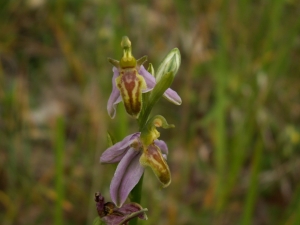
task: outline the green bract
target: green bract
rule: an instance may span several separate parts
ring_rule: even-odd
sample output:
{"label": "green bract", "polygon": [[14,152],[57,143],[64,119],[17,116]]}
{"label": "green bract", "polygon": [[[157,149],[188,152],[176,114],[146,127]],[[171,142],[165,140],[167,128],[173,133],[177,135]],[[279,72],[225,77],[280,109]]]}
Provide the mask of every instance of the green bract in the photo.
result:
{"label": "green bract", "polygon": [[153,107],[158,100],[162,97],[165,92],[171,85],[174,79],[173,72],[171,72],[165,74],[156,85],[150,94],[147,105],[146,106],[144,111],[143,109],[142,118],[140,119],[144,120],[148,117]]}

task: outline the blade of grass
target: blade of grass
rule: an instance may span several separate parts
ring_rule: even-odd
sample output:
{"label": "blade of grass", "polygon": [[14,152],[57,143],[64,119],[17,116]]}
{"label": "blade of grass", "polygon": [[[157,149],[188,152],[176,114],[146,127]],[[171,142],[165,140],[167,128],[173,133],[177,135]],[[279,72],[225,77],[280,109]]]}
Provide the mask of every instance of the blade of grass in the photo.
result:
{"label": "blade of grass", "polygon": [[[244,123],[236,125],[236,132],[235,130],[236,135],[233,138],[233,142],[230,147],[232,150],[230,157],[231,164],[229,166],[228,177],[224,190],[224,195],[225,201],[229,199],[230,195],[232,192],[235,185],[238,181],[239,176],[247,156],[247,150],[248,146],[250,146],[253,139],[254,134],[255,130],[255,126],[254,125],[255,123],[253,115],[253,110],[249,111]],[[246,130],[248,131],[246,132],[242,132]],[[227,202],[222,203],[225,205],[226,203]]]}
{"label": "blade of grass", "polygon": [[57,225],[62,225],[64,224],[63,215],[63,204],[64,194],[63,173],[63,161],[64,157],[65,135],[65,123],[63,118],[62,117],[58,117],[56,122],[54,138],[55,161],[55,191],[57,196],[56,200],[54,218],[54,224]]}
{"label": "blade of grass", "polygon": [[263,145],[262,141],[259,137],[256,142],[252,164],[249,188],[247,193],[245,202],[244,209],[241,220],[241,225],[247,225],[252,224],[251,218],[253,213],[254,207],[258,192],[258,181],[260,169],[260,166],[262,161]]}
{"label": "blade of grass", "polygon": [[[216,208],[217,212],[221,210],[223,201],[223,186],[225,177],[226,165],[226,142],[225,119],[226,121],[225,109],[226,95],[225,90],[227,79],[226,80],[227,72],[227,64],[226,43],[226,39],[228,35],[225,30],[225,24],[223,24],[224,18],[226,18],[226,13],[223,12],[220,17],[219,30],[220,34],[218,41],[218,50],[216,58],[217,64],[215,73],[216,91],[216,115],[216,144],[214,158],[215,161],[217,174],[216,179],[216,191],[215,195],[216,203]],[[226,8],[227,3],[222,3],[224,4],[222,8]]]}
{"label": "blade of grass", "polygon": [[299,214],[300,208],[300,185],[298,185],[298,187],[296,191],[295,192],[293,200],[290,205],[289,207],[292,212],[288,219],[284,222],[281,224],[286,225],[296,225],[300,224],[300,212]]}

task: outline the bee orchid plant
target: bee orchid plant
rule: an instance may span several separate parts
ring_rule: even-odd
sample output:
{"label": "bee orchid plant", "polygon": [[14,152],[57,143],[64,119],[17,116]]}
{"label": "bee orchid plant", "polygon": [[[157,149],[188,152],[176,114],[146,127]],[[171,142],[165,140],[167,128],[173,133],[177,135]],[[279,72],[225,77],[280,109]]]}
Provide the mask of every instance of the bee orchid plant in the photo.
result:
{"label": "bee orchid plant", "polygon": [[[131,51],[131,43],[128,37],[124,36],[122,40],[121,45],[123,51],[123,55],[120,61],[109,58],[109,62],[113,65],[112,92],[109,98],[107,106],[107,110],[110,117],[114,118],[116,114],[116,104],[123,102],[127,113],[133,118],[137,120],[139,127],[139,132],[134,133],[127,136],[122,140],[111,146],[103,152],[100,158],[100,162],[104,164],[109,163],[118,163],[117,168],[110,184],[110,194],[113,202],[104,203],[104,198],[100,193],[96,193],[95,197],[96,205],[99,216],[95,221],[109,225],[137,224],[137,218],[143,219],[147,219],[146,214],[147,209],[139,205],[140,201],[143,177],[143,174],[146,167],[150,167],[162,185],[162,187],[167,187],[171,182],[171,173],[167,162],[168,148],[165,142],[158,139],[161,133],[156,129],[160,127],[166,129],[174,127],[174,125],[168,123],[162,115],[149,116],[153,107],[162,96],[171,102],[177,105],[181,105],[181,97],[174,91],[170,87],[179,68],[181,59],[179,50],[176,48],[170,51],[160,65],[155,73],[151,63],[147,71],[143,65],[148,58],[145,56],[136,60]],[[130,203],[124,204],[130,193],[132,197]]]}

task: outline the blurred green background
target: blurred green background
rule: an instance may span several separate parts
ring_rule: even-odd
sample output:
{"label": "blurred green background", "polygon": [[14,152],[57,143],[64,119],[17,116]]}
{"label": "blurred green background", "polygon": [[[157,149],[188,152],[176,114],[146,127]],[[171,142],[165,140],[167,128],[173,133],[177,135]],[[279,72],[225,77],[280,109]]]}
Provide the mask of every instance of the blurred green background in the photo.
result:
{"label": "blurred green background", "polygon": [[133,45],[133,53],[136,58],[146,55],[156,69],[166,54],[176,46],[181,50],[182,65],[171,87],[182,96],[183,106],[175,106],[163,99],[157,104],[153,113],[163,114],[169,122],[176,125],[175,129],[161,131],[161,137],[169,146],[168,162],[172,173],[172,185],[162,190],[151,170],[147,168],[144,180],[142,205],[148,209],[149,220],[140,224],[159,225],[167,224],[240,225],[300,225],[300,18],[300,3],[295,0],[234,0],[148,1],[60,0],[55,1],[37,0],[5,0],[0,2],[0,225],[91,224],[96,216],[94,192],[99,191],[109,200],[109,185],[115,169],[115,165],[99,165],[99,157],[107,147],[107,130],[119,140],[138,129],[137,124],[125,114],[123,106],[119,105],[116,118],[111,121],[105,109],[111,89],[112,68],[106,57],[119,59],[123,53],[120,44],[122,36],[128,35]]}

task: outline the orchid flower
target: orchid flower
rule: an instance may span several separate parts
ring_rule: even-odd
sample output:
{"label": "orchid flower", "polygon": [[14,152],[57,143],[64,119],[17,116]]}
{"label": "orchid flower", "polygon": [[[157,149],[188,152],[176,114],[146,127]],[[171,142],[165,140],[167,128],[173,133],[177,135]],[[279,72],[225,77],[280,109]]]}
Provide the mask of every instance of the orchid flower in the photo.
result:
{"label": "orchid flower", "polygon": [[119,142],[107,149],[100,158],[100,163],[114,163],[119,162],[110,186],[110,194],[113,202],[119,207],[123,205],[132,189],[133,189],[140,179],[146,166],[151,167],[156,176],[165,188],[171,183],[171,176],[169,168],[166,162],[168,151],[166,143],[158,138],[160,134],[156,129],[156,127],[170,128],[174,126],[167,124],[166,120],[161,116],[155,116],[147,123],[144,129],[140,132],[129,135]]}
{"label": "orchid flower", "polygon": [[[138,118],[140,112],[142,108],[142,93],[148,92],[152,90],[156,84],[155,77],[146,70],[142,64],[147,60],[147,57],[145,56],[137,60],[132,56],[131,51],[131,43],[128,37],[123,37],[121,44],[123,51],[123,58],[119,61],[113,59],[109,59],[109,61],[113,66],[114,64],[113,71],[114,74],[112,80],[112,92],[109,98],[107,106],[107,110],[110,117],[114,119],[116,112],[116,105],[122,101],[128,114],[132,115],[134,118]],[[164,97],[168,100],[177,105],[180,105],[182,101],[180,97],[176,92],[169,88],[164,92]]]}
{"label": "orchid flower", "polygon": [[104,222],[108,225],[127,225],[130,220],[137,217],[144,220],[147,220],[147,216],[145,212],[147,211],[147,208],[143,209],[142,206],[136,203],[132,203],[124,204],[121,208],[117,208],[115,204],[111,202],[105,202],[105,200],[103,196],[98,192],[96,193],[95,194],[95,198],[96,206],[98,214],[103,222]]}

